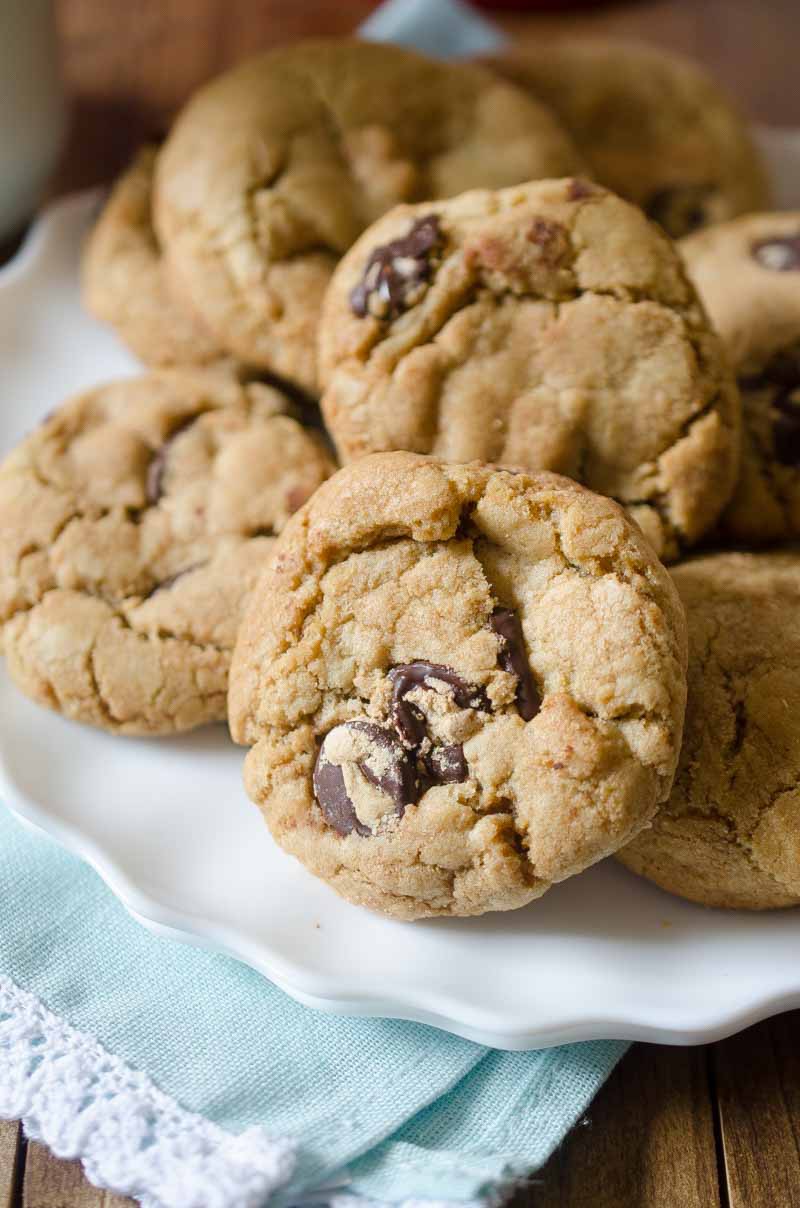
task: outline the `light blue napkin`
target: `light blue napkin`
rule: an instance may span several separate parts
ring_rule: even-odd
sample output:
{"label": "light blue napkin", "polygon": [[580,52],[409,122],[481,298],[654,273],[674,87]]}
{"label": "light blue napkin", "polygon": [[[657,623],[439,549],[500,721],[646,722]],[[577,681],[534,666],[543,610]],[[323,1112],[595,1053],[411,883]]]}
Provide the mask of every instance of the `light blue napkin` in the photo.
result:
{"label": "light blue napkin", "polygon": [[303,1008],[242,964],[152,936],[128,916],[91,870],[44,838],[29,832],[0,806],[0,1117],[25,1116],[31,1131],[65,1157],[83,1157],[94,1181],[153,1205],[181,1208],[241,1208],[262,1203],[290,1204],[324,1186],[341,1186],[348,1194],[383,1201],[484,1201],[541,1165],[588,1104],[626,1047],[620,1042],[590,1043],[528,1053],[495,1052],[425,1026],[395,1021],[337,1018]]}

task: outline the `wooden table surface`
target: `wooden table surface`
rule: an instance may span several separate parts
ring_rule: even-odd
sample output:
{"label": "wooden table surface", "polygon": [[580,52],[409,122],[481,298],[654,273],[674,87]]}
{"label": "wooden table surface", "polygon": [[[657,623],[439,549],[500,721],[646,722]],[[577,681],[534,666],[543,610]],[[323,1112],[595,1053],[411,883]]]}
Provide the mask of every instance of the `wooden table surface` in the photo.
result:
{"label": "wooden table surface", "polygon": [[[514,1204],[522,1208],[800,1208],[800,1012],[794,1012],[712,1046],[689,1049],[636,1045],[629,1051],[580,1124]],[[346,33],[373,7],[367,0],[136,0],[135,4],[97,0],[56,0],[63,34],[65,75],[73,103],[73,131],[55,187],[60,191],[108,180],[143,136],[163,129],[173,111],[193,87],[248,51],[313,33]],[[800,9],[797,0],[643,0],[542,16],[505,15],[500,21],[522,41],[567,31],[625,32],[691,53],[708,64],[756,120],[800,126],[800,88],[796,87]],[[17,1124],[0,1122],[0,1208],[116,1208],[130,1202],[90,1187],[76,1164],[59,1161],[37,1144],[24,1142]]]}

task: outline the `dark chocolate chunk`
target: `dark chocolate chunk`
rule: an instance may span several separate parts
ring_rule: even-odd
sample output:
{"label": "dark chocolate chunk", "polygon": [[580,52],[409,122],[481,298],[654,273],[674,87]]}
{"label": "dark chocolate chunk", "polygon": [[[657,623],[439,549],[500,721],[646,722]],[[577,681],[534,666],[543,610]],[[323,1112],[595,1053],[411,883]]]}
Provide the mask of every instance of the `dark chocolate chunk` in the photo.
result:
{"label": "dark chocolate chunk", "polygon": [[369,314],[382,319],[396,318],[407,309],[420,301],[432,276],[435,260],[444,243],[438,217],[433,213],[415,221],[406,235],[374,249],[367,262],[361,281],[350,293],[351,310],[360,318]]}
{"label": "dark chocolate chunk", "polygon": [[441,784],[460,783],[466,780],[469,774],[468,767],[461,744],[435,746],[426,757],[426,768],[432,784]]}
{"label": "dark chocolate chunk", "polygon": [[711,185],[686,185],[665,188],[652,195],[643,207],[648,217],[659,223],[671,237],[676,238],[686,235],[700,227],[707,221],[706,202],[712,190]]}
{"label": "dark chocolate chunk", "polygon": [[760,266],[766,269],[779,272],[794,271],[800,269],[800,232],[794,235],[767,238],[754,242],[751,246],[751,254]]}
{"label": "dark chocolate chunk", "polygon": [[[355,720],[342,724],[347,728],[364,732],[378,752],[389,755],[388,765],[379,775],[370,765],[368,760],[359,760],[356,765],[366,779],[381,790],[392,802],[397,816],[402,817],[406,807],[418,801],[419,787],[414,761],[392,732],[372,722]],[[355,830],[360,836],[372,835],[371,829],[359,821],[353,803],[347,793],[342,768],[325,760],[325,740],[318,753],[313,775],[313,783],[315,796],[328,822],[339,834],[346,835]]]}
{"label": "dark chocolate chunk", "polygon": [[365,836],[371,834],[370,830],[359,821],[347,792],[341,767],[323,761],[321,747],[313,772],[313,783],[315,797],[328,823],[341,835],[347,835],[354,830],[360,835]]}
{"label": "dark chocolate chunk", "polygon": [[163,493],[163,482],[169,448],[177,437],[195,422],[198,416],[194,415],[184,419],[172,431],[161,446],[155,453],[148,467],[146,482],[146,496],[148,504],[153,505],[158,503]]}
{"label": "dark chocolate chunk", "polygon": [[425,734],[425,720],[420,710],[404,699],[407,693],[417,686],[426,689],[433,688],[432,680],[442,681],[451,687],[454,701],[459,708],[469,708],[484,712],[491,712],[491,706],[483,687],[463,680],[452,668],[424,661],[416,661],[409,664],[394,666],[388,674],[393,685],[392,704],[392,720],[403,742],[410,747],[418,746]]}
{"label": "dark chocolate chunk", "polygon": [[498,660],[503,670],[516,676],[518,683],[516,697],[517,707],[521,717],[527,722],[537,715],[541,706],[541,698],[527,658],[521,624],[517,613],[510,609],[499,607],[494,610],[491,619],[491,628],[503,640]]}

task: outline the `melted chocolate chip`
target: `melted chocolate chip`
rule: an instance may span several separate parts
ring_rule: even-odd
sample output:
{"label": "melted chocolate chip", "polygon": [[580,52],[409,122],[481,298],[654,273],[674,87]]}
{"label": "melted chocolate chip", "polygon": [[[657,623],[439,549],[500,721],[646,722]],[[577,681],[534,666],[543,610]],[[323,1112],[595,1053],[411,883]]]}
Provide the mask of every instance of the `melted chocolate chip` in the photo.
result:
{"label": "melted chocolate chip", "polygon": [[426,769],[432,783],[439,784],[461,783],[467,779],[469,774],[468,767],[461,744],[450,744],[434,747],[429,753],[426,760]]}
{"label": "melted chocolate chip", "polygon": [[676,238],[686,235],[700,227],[707,221],[706,204],[708,197],[712,190],[710,185],[686,185],[662,189],[653,194],[643,207],[648,217],[659,223],[671,237]]}
{"label": "melted chocolate chip", "polygon": [[753,243],[750,249],[752,258],[762,267],[768,270],[780,272],[793,271],[800,269],[800,231],[797,234],[763,239]]}
{"label": "melted chocolate chip", "polygon": [[384,319],[395,318],[420,301],[432,276],[436,254],[441,251],[444,241],[438,218],[434,213],[416,221],[405,236],[375,248],[368,259],[361,282],[350,292],[350,307],[359,318],[368,314]]}
{"label": "melted chocolate chip", "polygon": [[[392,732],[372,722],[355,720],[343,724],[343,728],[355,730],[365,734],[375,749],[388,758],[387,766],[380,774],[376,773],[367,760],[359,760],[356,766],[368,781],[382,791],[392,802],[397,816],[402,817],[406,807],[418,801],[419,787],[414,761]],[[329,762],[325,757],[325,740],[318,753],[313,775],[313,783],[315,796],[329,824],[340,834],[346,835],[354,831],[361,836],[369,836],[373,832],[359,820],[352,801],[348,796],[342,767]]]}
{"label": "melted chocolate chip", "polygon": [[419,761],[422,786],[424,790],[432,786],[463,782],[469,776],[468,765],[461,744],[435,744],[422,755],[419,750],[428,736],[427,720],[420,707],[404,699],[413,688],[434,689],[437,680],[450,686],[454,703],[460,708],[468,708],[484,712],[491,712],[491,705],[483,686],[468,683],[450,667],[419,660],[409,664],[399,665],[390,670],[389,678],[393,686],[391,709],[392,721],[401,741]]}
{"label": "melted chocolate chip", "polygon": [[158,503],[163,494],[163,482],[168,454],[170,447],[177,437],[195,422],[198,416],[194,415],[185,419],[176,426],[153,456],[148,468],[146,480],[146,500],[151,506]]}
{"label": "melted chocolate chip", "polygon": [[346,835],[355,830],[358,835],[369,836],[372,832],[359,821],[347,792],[342,767],[322,761],[322,747],[314,767],[313,782],[315,797],[328,823],[341,835]]}
{"label": "melted chocolate chip", "polygon": [[519,618],[516,612],[510,609],[499,607],[494,610],[491,619],[491,629],[503,640],[498,660],[503,670],[516,676],[518,683],[516,697],[517,708],[523,720],[528,721],[537,715],[541,706],[541,699],[526,655],[523,634]]}
{"label": "melted chocolate chip", "polygon": [[390,670],[389,675],[393,688],[391,709],[393,722],[403,742],[412,747],[418,746],[426,734],[425,719],[418,708],[404,699],[407,693],[417,687],[431,689],[435,686],[431,681],[441,681],[451,687],[454,701],[459,708],[469,708],[484,712],[491,712],[491,706],[485,691],[481,686],[469,683],[461,678],[452,668],[424,661],[416,661],[409,664],[399,665]]}

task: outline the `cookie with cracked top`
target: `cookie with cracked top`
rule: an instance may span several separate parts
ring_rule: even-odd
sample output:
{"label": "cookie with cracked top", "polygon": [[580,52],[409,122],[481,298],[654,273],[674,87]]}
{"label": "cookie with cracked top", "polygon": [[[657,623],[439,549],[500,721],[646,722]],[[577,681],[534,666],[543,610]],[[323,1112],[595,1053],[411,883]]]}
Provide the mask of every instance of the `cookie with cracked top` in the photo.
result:
{"label": "cookie with cracked top", "polygon": [[460,465],[408,453],[384,453],[361,459],[332,477],[288,524],[242,622],[231,669],[229,716],[233,738],[251,747],[245,763],[245,785],[280,845],[347,899],[399,918],[473,914],[520,907],[615,849],[640,830],[669,792],[680,743],[685,697],[686,626],[673,584],[642,535],[618,505],[556,475],[513,473],[480,463]]}
{"label": "cookie with cracked top", "polygon": [[600,187],[575,178],[529,184],[495,192],[474,191],[448,201],[396,208],[366,231],[338,266],[326,299],[319,335],[324,416],[344,462],[370,452],[405,449],[459,461],[479,458],[511,466],[564,473],[626,505],[663,558],[673,558],[711,528],[731,494],[738,464],[740,403],[727,361],[670,240],[637,209]]}
{"label": "cookie with cracked top", "polygon": [[169,273],[152,224],[152,188],[157,152],[156,147],[144,147],[116,182],[85,247],[82,262],[82,284],[85,306],[95,317],[113,327],[120,338],[145,365],[160,368],[187,366],[213,366],[236,372],[240,367],[186,304],[181,303],[170,284]]}
{"label": "cookie with cracked top", "polygon": [[578,170],[583,162],[549,110],[512,85],[476,65],[437,62],[398,47],[342,40],[304,42],[272,51],[241,64],[197,92],[178,118],[158,158],[154,220],[176,285],[219,341],[245,362],[273,372],[313,392],[316,385],[315,332],[323,295],[337,260],[370,222],[398,202],[451,195],[476,185],[496,186]]}
{"label": "cookie with cracked top", "polygon": [[225,719],[229,660],[244,600],[267,561],[277,532],[334,468],[320,444],[290,414],[286,397],[260,383],[244,386],[213,373],[187,370],[152,374],[99,386],[64,404],[7,457],[0,468],[0,637],[11,677],[27,695],[71,718],[124,734],[165,734]]}
{"label": "cookie with cracked top", "polygon": [[672,794],[648,828],[617,855],[624,864],[672,893],[707,905],[733,908],[766,909],[800,904],[800,562],[800,553],[719,553],[688,561],[673,569],[673,577],[686,610],[689,634],[689,692],[683,748]]}
{"label": "cookie with cracked top", "polygon": [[769,193],[763,164],[742,116],[712,78],[696,62],[674,53],[633,41],[586,38],[543,43],[491,61],[495,69],[552,108],[576,142],[597,180],[642,208],[675,239],[702,227],[769,204]]}
{"label": "cookie with cracked top", "polygon": [[800,537],[800,211],[747,215],[682,240],[679,246],[693,280],[727,348],[739,380],[743,411],[743,441],[741,471],[733,497],[722,518],[721,532],[736,541],[754,545]]}

